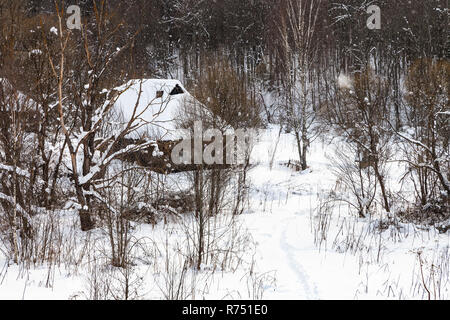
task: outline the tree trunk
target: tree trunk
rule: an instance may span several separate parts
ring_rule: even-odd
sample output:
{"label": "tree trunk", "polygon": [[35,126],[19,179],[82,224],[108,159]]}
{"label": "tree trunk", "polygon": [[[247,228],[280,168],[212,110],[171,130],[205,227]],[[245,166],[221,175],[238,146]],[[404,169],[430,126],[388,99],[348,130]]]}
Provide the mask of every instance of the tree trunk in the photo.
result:
{"label": "tree trunk", "polygon": [[[309,142],[307,138],[306,125],[306,121],[304,118],[302,126],[302,149],[301,166],[303,171],[307,169],[307,157],[306,159],[307,150]],[[303,116],[306,117],[306,115]]]}
{"label": "tree trunk", "polygon": [[88,231],[93,229],[94,228],[94,224],[91,217],[90,212],[84,208],[83,208],[79,211],[80,221],[81,231]]}
{"label": "tree trunk", "polygon": [[381,189],[384,203],[385,210],[388,212],[390,212],[390,207],[386,191],[384,180],[380,172],[379,173],[378,163],[375,163],[374,167],[375,173]]}
{"label": "tree trunk", "polygon": [[299,157],[299,161],[302,162],[303,157],[302,150],[302,146],[301,139],[300,135],[298,131],[295,131],[295,136],[297,144],[297,146]]}

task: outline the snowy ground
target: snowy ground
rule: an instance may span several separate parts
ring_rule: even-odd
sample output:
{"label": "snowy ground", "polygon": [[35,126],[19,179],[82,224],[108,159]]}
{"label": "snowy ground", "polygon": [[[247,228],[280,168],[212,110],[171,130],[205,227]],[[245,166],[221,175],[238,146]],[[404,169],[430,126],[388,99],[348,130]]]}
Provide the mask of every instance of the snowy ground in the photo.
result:
{"label": "snowy ground", "polygon": [[[136,249],[137,258],[131,274],[126,275],[110,267],[98,255],[107,245],[106,237],[98,230],[91,233],[88,246],[85,235],[73,228],[65,231],[78,247],[71,248],[68,240],[62,244],[71,255],[72,263],[25,267],[7,264],[0,251],[0,299],[73,299],[102,298],[101,294],[95,291],[108,284],[114,287],[116,295],[107,298],[123,298],[119,280],[128,276],[132,282],[130,298],[151,299],[177,298],[194,299],[425,299],[448,299],[450,286],[449,248],[450,234],[439,234],[433,229],[420,229],[416,226],[401,224],[397,227],[390,226],[382,231],[377,226],[381,220],[377,218],[362,220],[349,213],[347,205],[336,206],[332,212],[319,215],[318,205],[324,203],[330,190],[336,190],[336,179],[330,169],[329,155],[333,146],[317,141],[313,144],[309,157],[311,166],[306,172],[296,172],[282,165],[286,161],[297,158],[292,135],[283,134],[277,147],[276,157],[272,169],[270,163],[279,131],[275,128],[265,133],[254,154],[259,163],[250,173],[252,184],[250,199],[250,210],[238,218],[233,231],[235,236],[224,236],[222,240],[227,244],[234,239],[236,255],[229,259],[226,267],[220,268],[216,262],[202,266],[202,271],[196,272],[190,269],[184,275],[180,272],[184,262],[182,253],[186,244],[186,232],[176,223],[149,225],[136,225],[134,237],[139,240]],[[78,218],[69,213],[61,217],[68,226]],[[218,223],[228,224],[227,217]],[[184,288],[174,292],[173,287]]]}

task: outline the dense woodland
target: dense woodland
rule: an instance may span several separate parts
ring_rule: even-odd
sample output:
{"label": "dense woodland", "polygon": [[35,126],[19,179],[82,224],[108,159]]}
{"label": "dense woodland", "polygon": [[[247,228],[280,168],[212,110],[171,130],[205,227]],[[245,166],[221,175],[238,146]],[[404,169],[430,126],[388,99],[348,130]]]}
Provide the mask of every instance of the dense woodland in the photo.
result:
{"label": "dense woodland", "polygon": [[[113,249],[113,265],[124,265],[127,242],[116,235],[128,232],[125,216],[135,209],[134,202],[148,202],[158,211],[158,203],[168,204],[159,176],[126,163],[118,172],[116,160],[125,154],[149,148],[150,141],[143,139],[126,146],[120,143],[133,129],[133,119],[125,126],[117,128],[109,120],[109,110],[121,93],[112,89],[132,79],[163,78],[180,80],[192,94],[213,112],[209,124],[222,129],[248,127],[265,128],[274,124],[295,137],[300,170],[308,169],[308,149],[319,139],[331,136],[345,143],[346,149],[336,155],[335,166],[340,183],[345,184],[352,193],[351,205],[360,217],[367,217],[377,210],[418,223],[441,222],[450,219],[450,104],[450,48],[448,0],[273,0],[128,0],[76,0],[70,1],[0,0],[0,234],[14,261],[34,255],[33,240],[42,229],[33,222],[34,216],[67,207],[68,200],[79,213],[81,230],[86,231],[107,224]],[[199,232],[195,264],[199,269],[205,252],[204,228],[208,219],[227,207],[235,216],[243,212],[246,201],[246,176],[249,166],[237,169],[197,171],[191,174],[193,192],[182,206],[197,213]],[[386,182],[386,166],[391,160],[405,164],[403,183],[413,186],[414,194],[406,199],[391,191]],[[65,9],[72,4],[80,5],[83,30],[67,30]],[[366,28],[367,9],[372,3],[381,7],[382,24],[380,31]],[[149,185],[144,194],[135,193],[134,185]],[[231,204],[224,200],[232,188]],[[225,120],[226,126],[222,127],[217,119]],[[118,199],[115,192],[127,195]]]}

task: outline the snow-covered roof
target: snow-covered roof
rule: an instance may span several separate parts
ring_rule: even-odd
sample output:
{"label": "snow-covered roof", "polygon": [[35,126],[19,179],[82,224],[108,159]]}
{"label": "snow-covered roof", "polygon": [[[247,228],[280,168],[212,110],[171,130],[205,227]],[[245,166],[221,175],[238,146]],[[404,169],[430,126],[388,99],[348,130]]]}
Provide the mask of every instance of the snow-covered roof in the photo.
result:
{"label": "snow-covered roof", "polygon": [[[136,102],[139,101],[136,112],[143,126],[136,130],[135,134],[140,135],[146,133],[152,138],[169,140],[181,138],[182,130],[177,128],[177,117],[183,104],[196,101],[191,94],[189,94],[180,81],[176,80],[158,79],[144,79],[140,80],[133,80],[115,89],[121,91],[126,89],[120,96],[116,102],[115,106],[116,110],[123,116],[123,120],[127,122],[132,118]],[[172,95],[170,94],[177,86],[182,89],[183,93]],[[142,90],[141,96],[139,97],[140,90]]]}

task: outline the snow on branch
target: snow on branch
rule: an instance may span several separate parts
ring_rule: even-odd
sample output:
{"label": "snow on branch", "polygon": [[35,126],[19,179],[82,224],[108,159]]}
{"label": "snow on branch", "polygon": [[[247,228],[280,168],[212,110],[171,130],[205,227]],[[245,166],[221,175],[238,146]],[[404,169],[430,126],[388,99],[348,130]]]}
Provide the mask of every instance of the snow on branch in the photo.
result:
{"label": "snow on branch", "polygon": [[31,218],[26,210],[24,210],[18,203],[17,205],[17,201],[15,201],[14,197],[12,197],[0,192],[0,200],[2,200],[6,201],[12,205],[16,207],[14,208],[29,222],[31,222]]}
{"label": "snow on branch", "polygon": [[14,172],[18,175],[26,178],[30,178],[30,176],[29,172],[18,167],[16,167],[5,165],[0,163],[0,170],[11,172]]}

